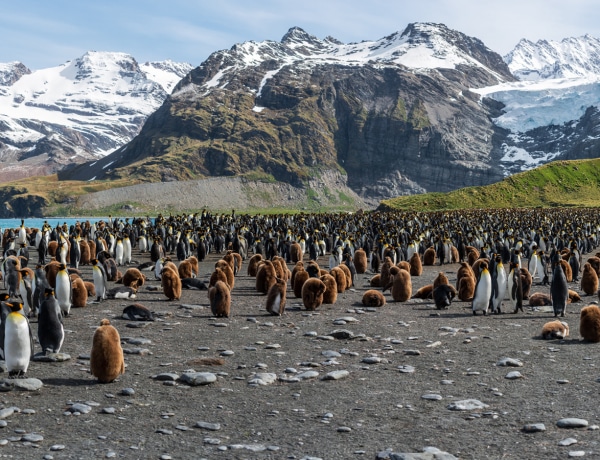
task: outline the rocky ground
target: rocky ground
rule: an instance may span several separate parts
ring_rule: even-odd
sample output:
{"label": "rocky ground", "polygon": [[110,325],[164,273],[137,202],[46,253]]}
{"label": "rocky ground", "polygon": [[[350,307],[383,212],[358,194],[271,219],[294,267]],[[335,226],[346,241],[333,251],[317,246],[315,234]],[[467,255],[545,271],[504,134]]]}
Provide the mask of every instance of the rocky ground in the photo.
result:
{"label": "rocky ground", "polygon": [[[184,291],[181,301],[167,301],[157,282],[151,278],[135,299],[159,314],[159,321],[143,323],[120,319],[121,311],[132,301],[110,300],[73,310],[65,322],[67,333],[62,351],[72,358],[63,362],[32,362],[27,375],[42,380],[42,388],[35,391],[13,390],[0,394],[0,457],[27,459],[85,459],[96,458],[154,459],[348,459],[403,458],[392,453],[418,453],[431,446],[445,453],[406,458],[516,459],[584,457],[600,457],[597,400],[600,389],[598,345],[581,342],[578,331],[579,310],[596,296],[568,306],[566,318],[572,329],[567,340],[540,340],[540,327],[554,315],[527,307],[524,313],[473,317],[468,302],[454,302],[448,311],[438,311],[427,301],[414,299],[404,303],[390,303],[378,309],[363,308],[361,300],[371,274],[359,275],[356,287],[340,295],[335,305],[325,305],[311,313],[289,291],[287,309],[282,317],[267,316],[264,296],[257,295],[245,264],[232,293],[232,317],[220,320],[211,316],[206,291]],[[101,385],[89,374],[89,357],[93,333],[102,318],[109,318],[120,333],[125,352],[126,372],[116,382]],[[431,282],[441,268],[454,283],[458,265],[426,267],[422,276],[413,278],[413,290]],[[215,382],[194,386],[181,380],[193,371]],[[214,254],[200,265],[201,278],[207,279],[218,256]],[[579,419],[578,428],[559,428],[561,419]],[[222,365],[205,365],[200,358],[221,358]],[[91,268],[82,266],[83,278],[91,280]],[[547,287],[534,285],[532,292],[549,292]],[[135,259],[142,263],[148,257],[135,252]],[[35,336],[38,324],[30,322]],[[506,367],[505,361],[522,367]]]}

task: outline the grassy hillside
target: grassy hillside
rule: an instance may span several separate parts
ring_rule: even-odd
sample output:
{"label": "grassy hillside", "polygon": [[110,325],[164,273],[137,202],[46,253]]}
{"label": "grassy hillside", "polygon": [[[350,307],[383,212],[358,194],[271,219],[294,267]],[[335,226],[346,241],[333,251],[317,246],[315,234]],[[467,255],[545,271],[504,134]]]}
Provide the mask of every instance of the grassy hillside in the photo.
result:
{"label": "grassy hillside", "polygon": [[500,182],[488,186],[463,188],[449,193],[432,193],[399,197],[382,201],[380,208],[387,209],[420,210],[446,210],[466,208],[550,207],[600,207],[600,159],[554,162],[532,170],[511,176]]}

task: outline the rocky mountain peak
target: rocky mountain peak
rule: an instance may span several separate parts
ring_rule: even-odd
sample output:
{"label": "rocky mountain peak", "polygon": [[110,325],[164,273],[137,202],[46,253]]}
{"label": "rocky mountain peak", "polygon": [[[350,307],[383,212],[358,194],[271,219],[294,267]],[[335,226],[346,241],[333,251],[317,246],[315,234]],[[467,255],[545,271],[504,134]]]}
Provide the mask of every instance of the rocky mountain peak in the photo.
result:
{"label": "rocky mountain peak", "polygon": [[24,75],[30,74],[32,71],[20,62],[14,61],[16,62],[4,63],[0,63],[0,86],[10,86],[20,79]]}
{"label": "rocky mountain peak", "polygon": [[600,74],[600,40],[587,34],[583,36],[566,38],[560,41],[539,40],[535,42],[525,39],[520,40],[516,47],[503,58],[514,75],[521,80],[537,80],[563,78],[596,77]]}

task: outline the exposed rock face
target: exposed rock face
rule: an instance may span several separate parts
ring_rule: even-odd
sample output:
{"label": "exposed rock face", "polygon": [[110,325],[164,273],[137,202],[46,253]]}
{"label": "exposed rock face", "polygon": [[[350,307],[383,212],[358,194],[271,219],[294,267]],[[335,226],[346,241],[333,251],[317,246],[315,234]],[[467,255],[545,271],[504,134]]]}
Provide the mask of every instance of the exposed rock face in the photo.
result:
{"label": "exposed rock face", "polygon": [[[59,174],[60,179],[106,179],[131,176],[151,181],[187,180],[208,176],[230,176],[259,171],[291,184],[305,183],[314,169],[340,169],[346,172],[349,187],[370,200],[426,191],[449,191],[463,186],[482,185],[502,179],[502,173],[497,167],[501,154],[494,140],[501,132],[490,122],[490,113],[497,108],[482,101],[468,88],[493,85],[513,78],[501,57],[487,48],[479,41],[440,25],[411,23],[403,33],[393,34],[378,41],[344,45],[330,38],[320,40],[297,28],[291,29],[280,42],[246,43],[215,53],[183,79],[160,109],[149,118],[138,136],[129,144],[95,163],[82,165]],[[421,60],[414,64],[417,52]]]}

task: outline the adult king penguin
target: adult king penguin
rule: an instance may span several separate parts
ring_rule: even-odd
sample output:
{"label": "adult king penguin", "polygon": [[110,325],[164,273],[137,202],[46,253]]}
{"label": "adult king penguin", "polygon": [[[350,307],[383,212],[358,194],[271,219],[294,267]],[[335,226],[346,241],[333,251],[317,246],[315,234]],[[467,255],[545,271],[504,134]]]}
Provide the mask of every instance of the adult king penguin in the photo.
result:
{"label": "adult king penguin", "polygon": [[492,292],[492,279],[486,262],[482,262],[480,266],[481,270],[475,289],[475,293],[472,302],[473,315],[477,315],[477,311],[482,311],[486,316]]}
{"label": "adult king penguin", "polygon": [[97,297],[97,301],[106,300],[107,282],[107,278],[106,273],[102,264],[98,261],[99,260],[95,258],[91,260],[93,272],[93,281]]}
{"label": "adult king penguin", "polygon": [[60,306],[54,295],[54,291],[50,288],[45,290],[43,295],[45,299],[41,302],[38,323],[38,340],[44,354],[51,353],[58,353],[64,341],[64,336],[63,317]]}
{"label": "adult king penguin", "polygon": [[33,354],[33,338],[28,320],[22,311],[22,303],[19,302],[5,303],[10,308],[10,312],[6,318],[6,322],[4,326],[4,347],[5,361],[8,373],[11,378],[24,376],[27,371],[30,360]]}

